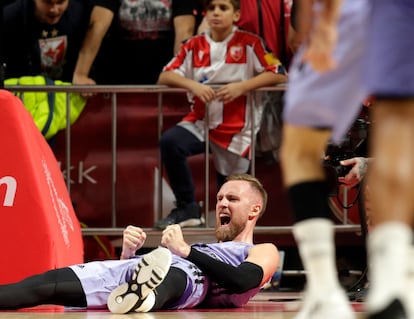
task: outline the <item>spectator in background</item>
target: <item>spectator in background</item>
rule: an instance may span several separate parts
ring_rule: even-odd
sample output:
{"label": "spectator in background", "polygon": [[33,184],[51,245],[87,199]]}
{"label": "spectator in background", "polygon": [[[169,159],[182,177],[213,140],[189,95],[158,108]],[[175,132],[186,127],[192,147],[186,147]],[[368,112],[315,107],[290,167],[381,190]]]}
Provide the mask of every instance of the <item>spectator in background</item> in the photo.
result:
{"label": "spectator in background", "polygon": [[[241,29],[257,34],[263,39],[268,50],[266,57],[269,63],[276,63],[280,60],[284,66],[288,68],[293,54],[289,48],[287,40],[290,21],[291,0],[240,0],[240,18],[236,25]],[[283,91],[268,91],[263,93],[263,101],[264,107],[262,121],[260,129],[258,133],[255,151],[258,157],[263,157],[266,163],[272,164],[279,157],[278,153],[281,142],[281,133],[282,121],[281,114],[283,107]],[[209,27],[205,18],[198,29],[198,34],[204,31]]]}
{"label": "spectator in background", "polygon": [[[288,30],[290,21],[291,0],[240,0],[240,19],[236,24],[239,28],[259,35],[264,41],[268,50],[272,52],[285,66],[289,65],[292,54],[289,49],[287,41]],[[197,33],[199,34],[208,29],[208,23],[204,18],[198,28]]]}
{"label": "spectator in background", "polygon": [[109,36],[102,49],[103,53],[102,60],[97,69],[99,82],[107,84],[156,84],[159,74],[164,66],[172,58],[182,42],[192,36],[196,30],[198,1],[178,0],[140,0],[136,1],[126,0],[119,0],[119,10],[113,21]]}
{"label": "spectator in background", "polygon": [[97,14],[90,15],[98,9],[100,13],[107,10],[111,11],[116,10],[111,0],[100,0],[89,2],[85,0],[17,0],[5,7],[3,11],[3,43],[8,43],[4,48],[4,57],[6,65],[6,78],[17,78],[28,75],[44,75],[53,80],[61,80],[67,82],[72,82],[76,63],[86,34],[93,34],[99,24]]}
{"label": "spectator in background", "polygon": [[292,55],[287,44],[287,35],[290,18],[290,1],[280,0],[241,0],[241,14],[240,19],[237,25],[241,29],[252,32],[262,37],[269,51],[270,51],[287,67],[289,66]]}
{"label": "spectator in background", "polygon": [[[201,224],[201,209],[196,201],[193,181],[190,168],[187,162],[187,157],[203,153],[205,149],[204,131],[205,127],[205,108],[208,104],[208,119],[210,144],[217,174],[217,182],[220,187],[225,177],[231,174],[248,172],[250,162],[251,128],[257,133],[261,119],[262,109],[262,100],[260,92],[248,93],[259,88],[286,82],[285,70],[281,64],[269,65],[265,58],[266,50],[260,38],[254,34],[239,30],[235,25],[240,18],[240,2],[236,0],[208,0],[206,4],[206,18],[211,28],[202,34],[194,37],[184,43],[179,52],[166,66],[160,75],[158,83],[188,89],[192,107],[191,111],[181,122],[162,134],[160,143],[162,160],[165,166],[176,201],[177,207],[165,218],[156,222],[156,227],[162,229],[172,224],[178,223],[182,226],[197,226]],[[250,117],[252,106],[255,112],[255,123]],[[216,90],[210,86],[215,84],[223,86]]]}
{"label": "spectator in background", "polygon": [[[79,85],[96,84],[95,76],[99,76],[98,75],[93,67],[96,57],[99,56],[100,49],[103,42],[111,25],[114,15],[117,10],[117,0],[96,0],[99,1],[103,1],[102,5],[95,5],[92,10],[90,18],[89,28],[84,39],[83,44],[80,50],[75,69],[72,82]],[[111,9],[105,6],[105,2],[111,5]]]}
{"label": "spectator in background", "polygon": [[[240,19],[237,24],[239,28],[252,32],[260,36],[264,41],[269,51],[266,57],[269,63],[276,63],[279,59],[288,70],[292,56],[287,42],[287,38],[290,21],[291,0],[241,0],[241,10]],[[261,125],[257,136],[256,149],[256,155],[263,158],[267,164],[272,164],[279,158],[278,154],[281,142],[283,99],[284,91],[267,91],[263,93],[263,103],[264,107]]]}

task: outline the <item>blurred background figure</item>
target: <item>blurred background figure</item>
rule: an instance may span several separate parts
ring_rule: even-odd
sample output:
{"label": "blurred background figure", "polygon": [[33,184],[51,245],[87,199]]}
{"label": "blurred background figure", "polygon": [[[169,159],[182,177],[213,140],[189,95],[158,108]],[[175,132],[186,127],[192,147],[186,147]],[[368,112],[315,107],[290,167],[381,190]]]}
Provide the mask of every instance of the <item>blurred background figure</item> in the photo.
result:
{"label": "blurred background figure", "polygon": [[108,84],[156,84],[159,74],[166,63],[172,58],[182,42],[193,35],[196,29],[198,14],[201,12],[198,1],[178,0],[140,0],[136,1],[128,0],[119,0],[118,5],[118,11],[113,20],[108,37],[102,46],[102,59],[99,63],[97,80],[101,83]]}
{"label": "blurred background figure", "polygon": [[75,0],[16,0],[3,8],[2,42],[7,44],[4,48],[4,61],[6,65],[5,78],[16,78],[28,75],[43,75],[53,80],[61,80],[67,82],[72,82],[75,66],[86,34],[93,34],[98,26],[97,15],[90,15],[95,10],[112,12],[117,8],[111,0],[93,0],[89,1]]}
{"label": "blurred background figure", "polygon": [[[292,52],[288,44],[288,33],[290,22],[290,16],[292,0],[240,0],[240,19],[236,24],[240,29],[248,31],[260,36],[264,42],[267,49],[266,58],[269,64],[277,64],[279,60],[288,70],[292,56]],[[264,107],[261,126],[257,136],[256,149],[256,155],[265,159],[266,163],[272,164],[279,156],[278,154],[281,142],[282,119],[281,114],[283,107],[283,91],[267,91],[263,93],[263,101]],[[198,28],[198,33],[205,32],[208,28],[208,24],[205,17]]]}

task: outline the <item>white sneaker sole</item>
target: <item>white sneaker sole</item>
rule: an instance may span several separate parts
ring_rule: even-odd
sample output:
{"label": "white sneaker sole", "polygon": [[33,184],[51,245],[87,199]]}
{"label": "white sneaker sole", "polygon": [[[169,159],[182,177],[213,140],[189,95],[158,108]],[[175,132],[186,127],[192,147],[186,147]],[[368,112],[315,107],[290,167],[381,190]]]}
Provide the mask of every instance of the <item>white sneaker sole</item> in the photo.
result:
{"label": "white sneaker sole", "polygon": [[123,314],[133,311],[145,312],[151,309],[141,310],[138,309],[150,293],[163,281],[169,270],[172,259],[171,253],[167,248],[160,247],[143,256],[142,257],[137,266],[130,282],[125,283],[114,289],[110,294],[107,301],[108,309],[113,313]]}
{"label": "white sneaker sole", "polygon": [[194,227],[199,226],[205,223],[204,217],[199,217],[201,218],[193,218],[185,220],[179,223],[179,224],[182,228],[187,227]]}

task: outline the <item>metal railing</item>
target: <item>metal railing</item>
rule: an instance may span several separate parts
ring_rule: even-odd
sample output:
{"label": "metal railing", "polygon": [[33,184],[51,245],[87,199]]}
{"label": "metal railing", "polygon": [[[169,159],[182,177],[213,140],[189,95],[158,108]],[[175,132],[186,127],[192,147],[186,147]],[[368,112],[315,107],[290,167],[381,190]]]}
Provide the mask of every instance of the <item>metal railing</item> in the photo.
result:
{"label": "metal railing", "polygon": [[[56,92],[65,92],[67,96],[66,103],[66,123],[70,123],[70,97],[69,93],[92,93],[94,94],[103,93],[111,95],[111,148],[112,158],[111,181],[111,204],[112,228],[91,228],[83,229],[84,235],[122,235],[122,229],[117,228],[116,193],[116,188],[117,174],[116,170],[117,164],[117,100],[118,94],[127,93],[154,94],[158,94],[158,128],[157,133],[159,139],[163,131],[163,95],[166,93],[185,93],[187,90],[159,85],[124,85],[120,86],[106,85],[79,85],[65,86],[43,85],[6,85],[4,89],[14,92]],[[205,139],[206,143],[205,158],[205,188],[204,209],[205,217],[208,218],[209,202],[209,185],[208,181],[209,171],[209,141],[208,130],[206,129]],[[71,136],[71,125],[66,125],[65,137],[66,145],[65,149],[66,171],[66,184],[70,194]],[[270,234],[291,232],[292,227],[288,226],[275,226],[263,227],[257,227],[256,233]],[[158,216],[162,211],[162,167],[160,151],[158,154],[159,171],[158,178]],[[252,127],[251,162],[251,174],[255,176],[255,134]],[[360,231],[360,225],[336,225],[336,230],[342,232],[356,232]],[[256,90],[258,91],[286,91],[286,85],[280,85],[272,87],[267,87]],[[251,122],[254,126],[254,111],[252,106],[251,111],[252,118]],[[197,227],[197,232],[201,234],[204,231]],[[210,233],[213,230],[206,227],[206,231]],[[208,219],[205,224],[208,225]]]}

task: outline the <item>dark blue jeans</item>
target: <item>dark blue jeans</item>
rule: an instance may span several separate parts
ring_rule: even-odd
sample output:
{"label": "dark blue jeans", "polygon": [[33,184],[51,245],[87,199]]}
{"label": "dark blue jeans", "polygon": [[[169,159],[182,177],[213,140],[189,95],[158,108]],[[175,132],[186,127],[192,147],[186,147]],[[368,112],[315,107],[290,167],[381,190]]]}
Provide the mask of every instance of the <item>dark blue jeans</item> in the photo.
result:
{"label": "dark blue jeans", "polygon": [[190,167],[187,160],[187,157],[194,155],[200,154],[205,152],[205,142],[201,141],[189,131],[179,126],[175,126],[164,132],[161,137],[160,142],[161,157],[169,179],[171,187],[176,198],[176,202],[183,202],[190,203],[195,201],[195,197],[194,184]]}
{"label": "dark blue jeans", "polygon": [[[201,141],[188,130],[179,126],[174,126],[165,132],[162,136],[160,141],[161,157],[169,179],[171,187],[176,198],[177,202],[183,202],[190,203],[196,201],[195,196],[195,190],[191,170],[187,161],[187,157],[203,153],[205,152],[205,142]],[[216,171],[217,184],[217,188],[220,188],[227,176],[221,174]]]}

